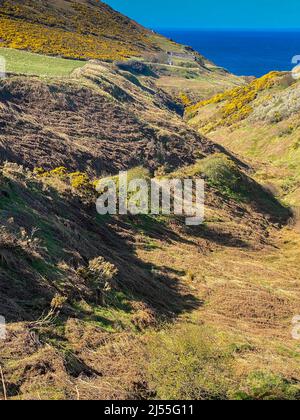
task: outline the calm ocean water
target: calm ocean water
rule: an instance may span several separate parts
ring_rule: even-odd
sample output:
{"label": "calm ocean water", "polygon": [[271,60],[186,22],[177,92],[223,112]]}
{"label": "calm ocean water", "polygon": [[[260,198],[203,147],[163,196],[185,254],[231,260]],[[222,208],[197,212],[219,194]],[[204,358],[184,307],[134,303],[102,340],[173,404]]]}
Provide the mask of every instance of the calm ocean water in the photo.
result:
{"label": "calm ocean water", "polygon": [[273,70],[287,71],[292,69],[292,58],[296,55],[300,55],[300,31],[278,31],[274,32],[266,31],[224,31],[202,30],[170,30],[164,29],[158,31],[168,37],[183,44],[189,45],[216,64],[225,68],[237,75],[246,75],[261,76]]}

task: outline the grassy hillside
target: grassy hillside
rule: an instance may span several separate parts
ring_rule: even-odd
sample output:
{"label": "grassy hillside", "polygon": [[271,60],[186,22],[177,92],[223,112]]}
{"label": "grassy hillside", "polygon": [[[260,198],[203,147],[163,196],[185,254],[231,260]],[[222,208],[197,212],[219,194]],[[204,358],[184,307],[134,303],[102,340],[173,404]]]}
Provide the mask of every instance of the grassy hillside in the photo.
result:
{"label": "grassy hillside", "polygon": [[28,0],[24,1],[12,0],[2,0],[0,6],[0,37],[4,46],[19,49],[27,49],[33,52],[82,59],[92,58],[103,59],[120,59],[134,55],[140,55],[142,50],[151,51],[159,48],[149,39],[150,33],[134,22],[114,11],[102,2],[53,0],[49,1],[40,1]]}
{"label": "grassy hillside", "polygon": [[[224,87],[228,88],[245,83],[242,79],[232,76],[217,67],[189,47],[183,46],[144,28],[135,22],[118,13],[100,1],[77,1],[55,0],[48,1],[24,0],[0,0],[0,38],[2,47],[18,50],[25,50],[34,53],[79,60],[101,59],[106,61],[125,60],[134,57],[152,64],[156,73],[160,75],[157,84],[168,92],[179,97],[182,93],[187,94],[194,101],[221,91]],[[174,66],[169,66],[167,52],[175,52],[183,55],[181,60],[174,59]],[[38,66],[43,67],[43,63],[37,64],[38,58],[33,56],[35,67],[29,70],[31,74],[40,74]],[[24,70],[17,65],[16,72],[28,75],[26,61]],[[187,59],[192,53],[195,57],[195,61]],[[19,57],[21,66],[23,58]],[[9,68],[13,68],[11,64],[9,59]],[[10,53],[6,52],[5,57]]]}
{"label": "grassy hillside", "polygon": [[232,89],[246,84],[244,79],[225,72],[221,69],[212,65],[198,66],[194,66],[190,67],[190,62],[184,62],[182,59],[178,66],[170,66],[159,64],[151,65],[160,77],[157,80],[157,85],[161,88],[169,93],[173,96],[182,100],[183,104],[188,105],[192,104],[222,92],[226,89]]}
{"label": "grassy hillside", "polygon": [[0,48],[0,56],[6,60],[6,71],[9,73],[33,75],[55,77],[61,77],[70,76],[73,71],[84,66],[85,62],[75,60],[71,60],[54,57],[50,57],[13,49],[4,48]]}
{"label": "grassy hillside", "polygon": [[[298,85],[284,74],[273,73],[250,84],[218,68],[197,53],[192,59],[185,54],[171,66],[165,63],[166,51],[186,52],[191,50],[148,31],[100,2],[55,0],[49,1],[0,1],[0,54],[7,59],[8,77],[0,81],[0,314],[7,319],[7,338],[0,341],[0,399],[23,400],[150,399],[285,400],[300,399],[299,343],[292,338],[292,318],[300,312],[299,285],[300,238],[292,223],[292,212],[274,197],[274,189],[260,185],[261,176],[245,163],[217,143],[228,144],[232,150],[257,158],[257,170],[268,160],[268,171],[282,171],[286,164],[295,178],[297,173],[298,129]],[[119,170],[129,170],[129,178],[138,177],[150,182],[150,177],[206,179],[205,222],[201,226],[187,227],[182,218],[173,216],[99,216],[96,211],[96,181],[104,177],[114,177]],[[184,105],[191,124],[202,133],[197,132],[183,120]],[[203,133],[217,139],[216,143],[206,138]]]}
{"label": "grassy hillside", "polygon": [[202,133],[206,133],[212,139],[224,145],[243,158],[246,157],[256,168],[258,179],[267,185],[280,197],[293,206],[298,206],[300,202],[299,153],[299,103],[298,99],[299,91],[299,82],[294,80],[289,74],[273,73],[254,82],[245,88],[228,91],[187,109],[187,117],[191,125],[196,128]]}
{"label": "grassy hillside", "polygon": [[138,66],[139,75],[129,64],[125,67],[109,64],[96,64],[90,63],[78,70],[67,80],[39,78],[35,77],[13,76],[0,81],[0,116],[2,123],[0,150],[2,159],[24,164],[31,168],[42,166],[48,169],[64,166],[75,171],[80,170],[96,173],[113,172],[142,164],[154,171],[161,166],[172,168],[195,161],[198,156],[205,155],[215,149],[211,143],[186,126],[181,117],[183,107],[164,92],[155,87],[153,74],[146,65]]}
{"label": "grassy hillside", "polygon": [[[290,214],[273,199],[271,208],[256,200],[260,196],[267,197],[266,193],[227,158],[219,155],[200,160],[196,166],[183,168],[170,176],[198,177],[202,172],[208,178],[206,223],[199,228],[187,228],[180,218],[165,218],[149,216],[101,218],[94,212],[95,193],[84,183],[74,182],[80,176],[61,169],[45,173],[40,170],[32,172],[13,164],[6,163],[1,169],[0,294],[0,312],[6,316],[8,323],[8,340],[0,340],[1,362],[8,399],[104,399],[193,398],[238,399],[295,398],[299,393],[298,379],[300,372],[294,355],[296,343],[289,337],[288,323],[299,300],[295,281],[285,282],[282,273],[284,254],[275,251],[274,245],[280,242],[277,224],[287,220]],[[242,198],[227,192],[235,186],[229,183],[224,189],[210,169],[219,167],[220,181],[225,166],[229,179],[238,175],[241,185],[247,186],[248,194]],[[290,266],[291,274],[300,272],[295,259]],[[238,256],[239,272],[230,261]],[[293,236],[288,230],[282,241]],[[5,392],[0,384],[0,397]]]}
{"label": "grassy hillside", "polygon": [[[182,106],[156,86],[157,75],[151,66],[136,62],[111,64],[90,62],[66,79],[10,75],[0,82],[1,154],[2,162],[0,184],[0,311],[8,320],[8,339],[0,342],[1,360],[7,399],[86,399],[197,398],[240,399],[293,398],[298,396],[300,376],[294,355],[296,343],[290,338],[289,322],[298,305],[297,287],[298,259],[291,254],[291,281],[287,282],[283,273],[289,247],[298,240],[288,228],[283,233],[278,229],[289,221],[290,212],[250,178],[241,162],[233,162],[226,152],[188,127],[182,119]],[[93,181],[122,169],[134,168],[138,165],[146,166],[145,170],[138,169],[138,174],[157,174],[169,177],[205,177],[207,184],[205,225],[188,229],[180,218],[149,217],[101,218],[96,214]],[[237,273],[233,263],[237,258],[242,266]],[[158,365],[167,373],[162,377]],[[0,395],[5,398],[1,384]]]}

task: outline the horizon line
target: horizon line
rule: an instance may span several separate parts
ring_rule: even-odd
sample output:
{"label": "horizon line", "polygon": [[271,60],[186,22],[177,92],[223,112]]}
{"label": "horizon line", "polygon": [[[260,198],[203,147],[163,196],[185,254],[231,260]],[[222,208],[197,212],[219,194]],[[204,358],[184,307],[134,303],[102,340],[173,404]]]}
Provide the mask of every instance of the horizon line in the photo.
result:
{"label": "horizon line", "polygon": [[269,27],[271,28],[265,27],[256,28],[244,27],[239,28],[237,27],[175,27],[166,26],[162,27],[149,27],[150,31],[151,29],[156,31],[163,30],[176,30],[205,31],[252,31],[250,32],[259,31],[275,31],[279,32],[288,31],[300,31],[300,27],[296,28],[292,28],[286,27],[281,28]]}

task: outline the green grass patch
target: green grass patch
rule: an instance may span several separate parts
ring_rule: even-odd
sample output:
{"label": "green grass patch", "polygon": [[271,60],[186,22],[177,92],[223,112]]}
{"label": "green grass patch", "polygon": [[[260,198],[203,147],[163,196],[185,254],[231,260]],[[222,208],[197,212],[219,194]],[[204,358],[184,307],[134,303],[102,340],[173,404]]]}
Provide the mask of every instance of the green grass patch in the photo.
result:
{"label": "green grass patch", "polygon": [[247,177],[242,173],[237,165],[227,156],[221,153],[217,153],[215,154],[200,160],[196,164],[184,169],[183,170],[171,175],[172,178],[177,176],[181,177],[185,176],[190,177],[200,177],[204,179],[208,185],[217,189],[224,196],[235,199],[237,201],[248,201],[250,192],[249,191],[249,185]]}
{"label": "green grass patch", "polygon": [[148,378],[149,382],[157,392],[157,398],[171,400],[175,399],[190,400],[199,400],[203,399],[210,400],[223,400],[227,399],[227,392],[231,385],[232,369],[231,365],[232,359],[225,347],[220,345],[210,331],[204,327],[188,324],[181,324],[150,335],[148,341],[148,356],[149,360],[148,369]]}
{"label": "green grass patch", "polygon": [[84,301],[74,302],[72,304],[73,309],[80,315],[84,322],[101,328],[107,332],[119,332],[125,330],[135,330],[135,326],[131,323],[132,311],[129,298],[122,292],[111,292],[107,298],[108,302],[108,306],[101,306],[94,304],[90,304]]}
{"label": "green grass patch", "polygon": [[5,48],[0,48],[0,56],[6,60],[6,72],[11,73],[52,77],[68,77],[75,69],[83,67],[86,63],[85,61],[74,60],[45,56],[28,52]]}
{"label": "green grass patch", "polygon": [[259,371],[257,372],[252,372],[248,377],[246,381],[241,388],[235,395],[235,400],[264,400],[262,401],[271,400],[299,400],[300,392],[299,384],[288,380],[280,376],[268,371]]}

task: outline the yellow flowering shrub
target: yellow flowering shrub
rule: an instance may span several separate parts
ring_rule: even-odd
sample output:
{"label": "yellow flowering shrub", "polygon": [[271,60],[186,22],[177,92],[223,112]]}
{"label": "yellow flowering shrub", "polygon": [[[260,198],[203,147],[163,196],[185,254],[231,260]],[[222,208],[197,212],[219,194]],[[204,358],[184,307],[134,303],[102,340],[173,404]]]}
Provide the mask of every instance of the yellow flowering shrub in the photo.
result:
{"label": "yellow flowering shrub", "polygon": [[179,98],[181,102],[182,102],[185,107],[191,106],[192,102],[188,95],[186,93],[182,92],[179,94]]}
{"label": "yellow flowering shrub", "polygon": [[38,167],[34,169],[33,174],[36,176],[40,177],[44,176],[44,175],[46,171],[42,168],[40,167]]}
{"label": "yellow flowering shrub", "polygon": [[221,118],[217,117],[216,119],[205,124],[203,130],[206,134],[220,126],[229,126],[246,118],[250,115],[253,110],[250,104],[255,100],[260,92],[269,89],[274,86],[278,77],[282,73],[278,72],[272,72],[259,79],[254,80],[253,82],[246,86],[239,87],[223,92],[225,93],[218,94],[207,100],[202,101],[194,105],[187,108],[187,115],[191,118],[196,115],[200,109],[208,105],[226,102],[221,108]]}
{"label": "yellow flowering shrub", "polygon": [[96,183],[92,181],[86,173],[80,172],[73,172],[69,173],[65,167],[59,167],[50,171],[46,171],[42,168],[35,168],[33,172],[34,175],[39,178],[50,178],[59,179],[71,186],[75,190],[82,192],[95,192],[96,188]]}
{"label": "yellow flowering shrub", "polygon": [[[57,182],[51,182],[51,180],[56,181],[58,180],[60,185],[64,185],[64,187],[71,187],[74,192],[77,192],[86,196],[96,195],[99,190],[99,181],[111,180],[116,182],[117,190],[119,189],[119,179],[118,175],[99,179],[91,179],[87,173],[78,171],[76,172],[70,172],[64,167],[62,166],[49,171],[47,171],[39,166],[33,170],[33,175],[37,178],[47,180],[52,185],[57,185]],[[150,171],[140,166],[131,169],[127,171],[127,182],[137,179],[143,179],[150,182]]]}
{"label": "yellow flowering shrub", "polygon": [[55,176],[63,178],[67,176],[67,169],[64,167],[60,167],[56,168],[50,171],[49,174],[51,176]]}
{"label": "yellow flowering shrub", "polygon": [[50,55],[56,55],[67,58],[80,59],[119,60],[133,56],[139,56],[143,50],[152,50],[156,47],[151,44],[147,32],[130,20],[114,12],[102,3],[95,5],[80,4],[74,1],[69,2],[68,11],[60,14],[58,9],[41,5],[30,0],[25,0],[24,2],[4,1],[0,10],[0,37],[2,46],[17,49],[28,50],[32,52]]}
{"label": "yellow flowering shrub", "polygon": [[0,17],[0,37],[2,40],[2,46],[10,48],[26,50],[36,53],[40,53],[50,55],[56,55],[67,58],[80,59],[95,59],[108,60],[123,59],[140,53],[122,42],[117,42],[112,46],[110,42],[106,42],[93,35],[83,35],[76,33],[67,32],[62,29],[44,27],[38,24],[12,20]]}
{"label": "yellow flowering shrub", "polygon": [[70,182],[72,188],[77,189],[86,189],[91,188],[92,185],[90,180],[87,174],[80,172],[77,172],[69,174]]}

